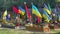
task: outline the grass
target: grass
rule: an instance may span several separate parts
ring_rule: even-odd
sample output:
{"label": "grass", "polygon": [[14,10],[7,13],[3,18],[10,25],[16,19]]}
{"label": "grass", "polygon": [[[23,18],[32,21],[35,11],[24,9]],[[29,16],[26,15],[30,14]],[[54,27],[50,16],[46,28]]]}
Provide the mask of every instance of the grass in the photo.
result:
{"label": "grass", "polygon": [[[10,29],[0,29],[0,34],[41,34],[36,32],[32,33],[26,33],[26,30],[22,30]],[[57,32],[54,34],[60,34],[60,30],[58,31],[54,31],[53,29],[50,31],[55,32]]]}
{"label": "grass", "polygon": [[2,29],[1,31],[0,29],[0,34],[23,34],[23,30],[22,32],[18,30],[13,30],[9,29],[11,30],[7,29]]}
{"label": "grass", "polygon": [[51,29],[52,32],[57,32],[54,34],[60,34],[60,27],[59,30],[55,30]]}

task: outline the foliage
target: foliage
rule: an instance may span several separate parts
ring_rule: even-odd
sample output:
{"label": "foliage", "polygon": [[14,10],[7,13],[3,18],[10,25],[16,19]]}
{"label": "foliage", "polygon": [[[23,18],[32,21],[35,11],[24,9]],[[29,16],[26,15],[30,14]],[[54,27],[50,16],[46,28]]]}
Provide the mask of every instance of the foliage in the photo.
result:
{"label": "foliage", "polygon": [[38,7],[42,7],[44,2],[45,3],[47,3],[45,4],[50,3],[52,7],[56,5],[56,1],[54,0],[0,0],[0,7],[6,8],[7,6],[8,8],[14,5],[16,6],[20,5],[20,6],[24,7],[24,1],[28,2],[27,3],[27,6],[31,8],[32,7],[30,7],[32,2]]}

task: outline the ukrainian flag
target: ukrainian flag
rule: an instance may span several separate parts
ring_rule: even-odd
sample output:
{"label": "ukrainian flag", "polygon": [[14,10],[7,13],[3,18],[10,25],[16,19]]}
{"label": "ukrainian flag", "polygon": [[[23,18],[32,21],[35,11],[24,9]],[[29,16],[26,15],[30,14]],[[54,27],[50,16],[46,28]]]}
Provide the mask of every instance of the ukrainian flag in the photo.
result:
{"label": "ukrainian flag", "polygon": [[48,5],[48,9],[51,13],[51,7],[49,3]]}
{"label": "ukrainian flag", "polygon": [[39,17],[42,18],[42,17],[36,6],[32,4],[32,14],[34,14]]}
{"label": "ukrainian flag", "polygon": [[3,16],[4,18],[7,14],[7,10],[5,10],[4,14],[3,12]]}
{"label": "ukrainian flag", "polygon": [[43,12],[43,18],[46,19],[44,20],[48,22],[52,19],[51,18],[44,10]]}
{"label": "ukrainian flag", "polygon": [[24,15],[25,14],[25,10],[20,6],[18,6],[19,12],[20,14]]}
{"label": "ukrainian flag", "polygon": [[44,2],[44,7],[48,9],[48,7]]}
{"label": "ukrainian flag", "polygon": [[46,11],[50,16],[51,12],[48,8],[46,4],[44,4],[44,11]]}
{"label": "ukrainian flag", "polygon": [[3,12],[3,16],[4,20],[3,18],[3,23],[5,23],[6,25],[7,22],[5,17],[7,16],[7,10],[5,10],[4,14]]}

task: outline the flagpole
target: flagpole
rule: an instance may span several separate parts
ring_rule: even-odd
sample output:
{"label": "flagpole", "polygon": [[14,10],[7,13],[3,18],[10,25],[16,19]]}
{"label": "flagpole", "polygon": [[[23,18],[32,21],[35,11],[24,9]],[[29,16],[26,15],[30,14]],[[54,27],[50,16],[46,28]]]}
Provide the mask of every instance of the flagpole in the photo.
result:
{"label": "flagpole", "polygon": [[[31,15],[33,19],[32,20],[34,24],[36,24],[36,18],[35,17],[36,17],[34,14],[32,14],[32,9],[31,9]],[[33,2],[31,2],[31,6],[33,5]],[[31,7],[32,8],[32,7]]]}
{"label": "flagpole", "polygon": [[24,2],[26,13],[27,17],[26,15],[28,23],[30,22],[30,13],[27,6],[26,7],[26,2]]}
{"label": "flagpole", "polygon": [[[31,9],[31,18],[34,18],[32,16],[34,16],[32,15],[32,9]],[[32,6],[33,2],[31,2],[31,6]],[[33,21],[33,19],[30,20]],[[32,8],[32,7],[31,7]]]}
{"label": "flagpole", "polygon": [[[42,22],[42,26],[43,24],[43,11],[42,14],[42,21],[41,19]],[[42,1],[42,6],[44,4],[43,0]],[[43,8],[42,7],[42,9],[43,9]]]}
{"label": "flagpole", "polygon": [[[24,0],[24,4],[26,4],[26,1]],[[26,14],[26,21],[27,21],[27,14]],[[25,7],[24,7],[25,8]],[[26,10],[25,11],[26,11]],[[26,12],[25,12],[26,13]]]}

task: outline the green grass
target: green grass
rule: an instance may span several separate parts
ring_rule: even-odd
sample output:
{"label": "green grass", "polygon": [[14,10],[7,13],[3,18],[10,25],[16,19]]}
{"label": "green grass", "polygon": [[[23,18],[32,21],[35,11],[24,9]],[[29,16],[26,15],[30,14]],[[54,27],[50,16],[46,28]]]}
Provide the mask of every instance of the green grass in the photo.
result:
{"label": "green grass", "polygon": [[[9,29],[2,29],[2,30],[0,30],[0,34],[23,34],[23,31],[22,30],[20,31],[19,30],[9,30]],[[21,31],[22,31],[22,32]]]}
{"label": "green grass", "polygon": [[[35,31],[34,33],[26,33],[26,30],[14,30],[14,29],[0,29],[0,34],[37,34]],[[56,34],[60,34],[60,31],[55,31],[53,29],[51,30],[52,32],[56,32]],[[38,33],[38,34],[40,34]]]}
{"label": "green grass", "polygon": [[60,34],[60,30],[55,30],[51,29],[52,32],[57,32],[54,34]]}

